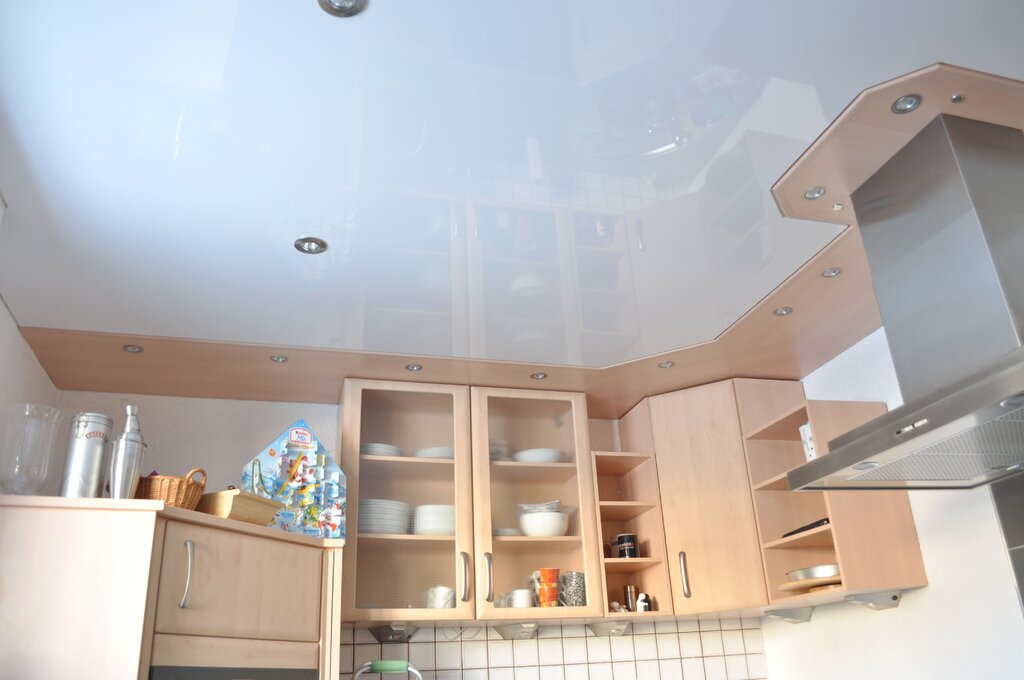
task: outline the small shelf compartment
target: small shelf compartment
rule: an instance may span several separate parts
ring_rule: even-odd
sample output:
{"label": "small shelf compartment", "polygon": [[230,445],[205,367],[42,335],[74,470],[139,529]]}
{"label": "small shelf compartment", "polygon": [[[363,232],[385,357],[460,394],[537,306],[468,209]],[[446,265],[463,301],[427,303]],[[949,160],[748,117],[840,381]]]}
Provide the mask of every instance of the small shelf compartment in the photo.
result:
{"label": "small shelf compartment", "polygon": [[833,539],[830,525],[823,525],[797,534],[764,543],[763,548],[767,550],[776,549],[790,549],[806,547],[829,547],[833,546]]}
{"label": "small shelf compartment", "polygon": [[599,506],[600,514],[602,521],[620,521],[631,520],[648,511],[658,507],[657,503],[647,503],[628,501],[600,501]]}
{"label": "small shelf compartment", "polygon": [[605,558],[604,562],[606,573],[636,573],[652,567],[664,564],[664,560],[658,558],[642,557],[635,558]]}

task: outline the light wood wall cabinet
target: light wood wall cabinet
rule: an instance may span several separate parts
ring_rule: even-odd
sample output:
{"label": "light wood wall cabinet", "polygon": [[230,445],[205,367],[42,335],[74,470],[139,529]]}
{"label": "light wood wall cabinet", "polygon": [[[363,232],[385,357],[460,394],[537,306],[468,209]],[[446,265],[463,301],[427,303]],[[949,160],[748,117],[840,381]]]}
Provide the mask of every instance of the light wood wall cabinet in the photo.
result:
{"label": "light wood wall cabinet", "polygon": [[768,603],[746,466],[740,423],[732,381],[725,381],[645,399],[619,421],[623,449],[654,452],[657,463],[674,612],[678,615],[759,607]]}
{"label": "light wood wall cabinet", "polygon": [[[656,461],[653,452],[610,452],[594,451],[593,460],[597,489],[600,538],[609,552],[602,559],[606,595],[604,614],[616,618],[648,618],[673,614],[673,609]],[[624,605],[626,601],[624,590],[627,585],[635,585],[637,593],[646,593],[652,600],[653,610],[646,612],[612,612],[609,605],[613,601]],[[617,557],[615,541],[619,534],[633,534],[637,536],[638,557]]]}
{"label": "light wood wall cabinet", "polygon": [[[465,620],[475,616],[472,576],[474,552],[469,387],[348,379],[344,384],[342,399],[341,466],[347,477],[347,540],[343,590],[344,619],[350,621]],[[450,590],[451,597],[428,604],[427,595],[430,588]],[[447,514],[437,506],[454,507]]]}
{"label": "light wood wall cabinet", "polygon": [[[818,456],[828,454],[828,441],[886,412],[884,404],[871,402],[827,401],[805,401],[799,384],[781,381],[735,380],[736,386],[770,604],[798,607],[840,601],[849,594],[903,589],[927,585],[907,493],[902,491],[874,491],[790,492],[785,473],[805,462],[799,427],[808,422]],[[838,564],[839,576],[830,580],[791,581],[787,572],[822,564]],[[793,531],[822,520],[829,523],[804,531]]]}
{"label": "light wood wall cabinet", "polygon": [[[601,616],[603,596],[585,401],[583,394],[376,381],[346,380],[343,393],[341,463],[348,477],[348,542],[346,548],[343,607],[346,622],[532,619]],[[505,596],[514,589],[527,588],[533,572],[543,567],[585,572],[587,584],[586,606],[523,609],[506,606]],[[572,510],[566,536],[501,536],[519,528],[519,505],[557,500]],[[455,524],[450,531],[420,521],[416,508],[429,505],[455,505]],[[561,462],[515,461],[514,453],[529,449],[559,449],[566,455]],[[410,507],[410,521],[402,526],[388,526],[389,513],[376,500],[397,501]],[[428,592],[439,587],[453,591],[453,600],[428,603]],[[401,455],[380,455],[388,446],[400,448]]]}
{"label": "light wood wall cabinet", "polygon": [[273,669],[290,678],[338,678],[339,666],[340,593],[342,540],[324,541],[165,506],[162,502],[0,496],[0,533],[6,546],[15,546],[0,562],[0,658],[4,661],[0,677],[52,679],[76,677],[88,679],[137,678],[162,677],[163,669],[178,667]]}
{"label": "light wood wall cabinet", "polygon": [[[593,471],[590,459],[588,424],[584,394],[574,393],[473,387],[472,392],[474,501],[474,528],[477,551],[477,617],[485,619],[522,619],[539,620],[601,616],[604,611],[599,539],[596,525]],[[533,607],[528,610],[507,606],[503,598],[514,589],[527,588],[532,573],[541,568],[558,568],[563,575],[570,570],[585,573],[586,602],[583,606]],[[543,503],[558,499],[569,516],[567,532],[559,536],[500,535],[502,529],[520,529],[519,505]],[[516,451],[558,449],[566,455],[561,462],[533,462],[517,460]]]}

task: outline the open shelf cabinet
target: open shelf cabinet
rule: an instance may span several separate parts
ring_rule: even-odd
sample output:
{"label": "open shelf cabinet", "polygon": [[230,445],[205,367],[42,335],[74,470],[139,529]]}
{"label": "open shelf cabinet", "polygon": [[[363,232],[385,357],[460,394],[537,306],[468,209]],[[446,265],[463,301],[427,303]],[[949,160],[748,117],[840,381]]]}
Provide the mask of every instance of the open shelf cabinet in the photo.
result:
{"label": "open shelf cabinet", "polygon": [[[673,610],[656,462],[654,453],[594,451],[592,455],[598,498],[598,515],[601,539],[605,549],[602,565],[605,585],[604,616],[627,616],[641,618],[646,616],[671,615]],[[626,585],[635,585],[638,593],[647,593],[652,599],[655,611],[622,613],[610,611],[610,602],[625,603],[624,589]],[[616,558],[615,537],[624,533],[636,534],[639,554],[636,558]]]}
{"label": "open shelf cabinet", "polygon": [[[790,492],[786,473],[807,461],[798,428],[808,422],[818,457],[828,454],[828,441],[886,412],[884,403],[804,400],[800,384],[777,381],[735,380],[736,390],[743,428],[745,450],[770,604],[792,606],[820,604],[842,600],[846,594],[917,587],[926,584],[915,527],[905,491],[858,491]],[[820,564],[839,564],[840,582],[812,590],[782,590],[791,571]],[[783,535],[827,517],[830,523],[787,536]]]}

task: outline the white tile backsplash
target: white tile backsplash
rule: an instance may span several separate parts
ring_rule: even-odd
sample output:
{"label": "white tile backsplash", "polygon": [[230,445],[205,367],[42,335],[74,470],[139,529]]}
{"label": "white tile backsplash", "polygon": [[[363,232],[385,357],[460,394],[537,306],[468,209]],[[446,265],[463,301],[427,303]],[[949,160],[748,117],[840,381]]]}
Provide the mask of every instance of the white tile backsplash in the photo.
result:
{"label": "white tile backsplash", "polygon": [[699,620],[647,622],[631,626],[628,635],[610,638],[593,636],[583,625],[541,626],[535,639],[510,641],[501,639],[493,628],[473,627],[420,628],[407,644],[377,644],[365,630],[342,630],[341,680],[351,680],[353,672],[364,662],[375,659],[406,659],[423,674],[425,680],[636,680],[761,680],[768,677],[759,618]]}

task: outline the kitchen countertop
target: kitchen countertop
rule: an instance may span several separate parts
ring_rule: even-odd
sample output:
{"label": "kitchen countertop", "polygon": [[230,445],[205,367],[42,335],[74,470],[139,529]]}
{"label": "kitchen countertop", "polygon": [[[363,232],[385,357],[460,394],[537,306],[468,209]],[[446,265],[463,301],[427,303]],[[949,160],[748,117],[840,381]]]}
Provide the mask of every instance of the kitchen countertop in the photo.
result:
{"label": "kitchen countertop", "polygon": [[151,512],[166,519],[184,522],[277,540],[306,545],[317,548],[332,549],[342,548],[345,544],[345,539],[328,539],[311,537],[269,528],[250,523],[227,519],[204,513],[171,506],[162,501],[154,500],[119,500],[104,498],[68,498],[57,496],[30,496],[0,495],[0,508],[30,508],[49,509]]}

